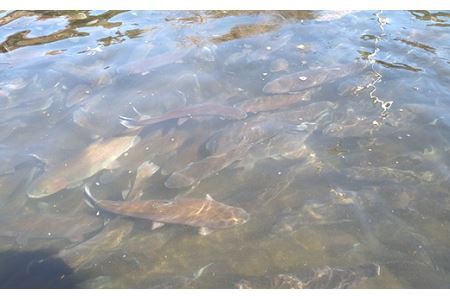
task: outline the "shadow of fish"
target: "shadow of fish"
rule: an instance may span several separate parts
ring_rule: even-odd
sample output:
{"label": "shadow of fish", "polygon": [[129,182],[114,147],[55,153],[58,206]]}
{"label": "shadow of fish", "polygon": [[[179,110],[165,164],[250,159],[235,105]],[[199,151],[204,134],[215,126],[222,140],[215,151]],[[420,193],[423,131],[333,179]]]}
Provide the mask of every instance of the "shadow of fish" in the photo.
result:
{"label": "shadow of fish", "polygon": [[129,201],[96,200],[90,192],[88,186],[85,186],[85,195],[88,201],[88,205],[97,207],[108,212],[120,215],[149,220],[159,223],[167,223],[187,225],[200,228],[199,234],[205,235],[216,229],[224,229],[245,223],[249,220],[249,215],[244,209],[227,205],[217,201],[207,194],[205,198],[185,198],[175,199],[171,201],[165,200]]}
{"label": "shadow of fish", "polygon": [[26,245],[29,239],[66,239],[73,243],[81,242],[90,235],[100,230],[104,225],[103,220],[89,215],[76,215],[71,216],[49,215],[36,216],[34,215],[17,215],[13,216],[0,216],[0,236],[13,237],[19,245]]}

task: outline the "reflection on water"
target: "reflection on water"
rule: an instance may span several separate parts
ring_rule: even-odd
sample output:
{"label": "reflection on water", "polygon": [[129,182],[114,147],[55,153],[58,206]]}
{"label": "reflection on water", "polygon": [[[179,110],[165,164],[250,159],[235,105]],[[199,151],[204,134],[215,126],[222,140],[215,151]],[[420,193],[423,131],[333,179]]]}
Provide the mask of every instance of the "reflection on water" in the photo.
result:
{"label": "reflection on water", "polygon": [[0,287],[170,288],[450,288],[450,220],[450,110],[449,101],[448,12],[408,11],[99,11],[4,11],[0,13],[0,241]]}

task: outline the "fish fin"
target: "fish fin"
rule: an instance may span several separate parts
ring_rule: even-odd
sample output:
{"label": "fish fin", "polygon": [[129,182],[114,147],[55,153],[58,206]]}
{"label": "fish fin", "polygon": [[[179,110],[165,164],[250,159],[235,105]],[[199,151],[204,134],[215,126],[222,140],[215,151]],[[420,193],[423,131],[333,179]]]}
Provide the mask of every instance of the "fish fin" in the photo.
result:
{"label": "fish fin", "polygon": [[84,191],[85,199],[84,199],[86,204],[90,207],[96,209],[97,209],[95,204],[99,201],[92,195],[88,186],[89,185],[84,185]]}
{"label": "fish fin", "polygon": [[129,187],[128,189],[126,189],[121,192],[122,196],[123,201],[124,200],[127,200],[127,197],[130,191]]}
{"label": "fish fin", "polygon": [[206,200],[211,201],[216,201],[210,194],[206,194],[206,198],[205,196]]}
{"label": "fish fin", "polygon": [[45,159],[38,155],[34,153],[27,153],[29,154],[25,154],[25,156],[36,159],[37,160],[45,165],[48,165],[49,164],[49,160],[47,159]]}
{"label": "fish fin", "polygon": [[143,114],[134,106],[132,106],[133,111],[134,111],[139,118],[140,119],[147,117],[149,116]]}
{"label": "fish fin", "polygon": [[177,121],[177,126],[181,126],[183,124],[190,119],[188,118],[179,118]]}
{"label": "fish fin", "polygon": [[97,134],[93,133],[89,135],[90,139],[94,141],[99,140],[97,139],[101,138],[101,136]]}
{"label": "fish fin", "polygon": [[151,229],[154,230],[160,228],[165,225],[165,223],[157,222],[153,222],[152,225]]}
{"label": "fish fin", "polygon": [[142,127],[143,126],[139,125],[139,121],[138,121],[134,119],[121,116],[119,116],[120,120],[119,123],[123,126],[129,129],[138,129]]}
{"label": "fish fin", "polygon": [[121,166],[120,163],[116,160],[112,162],[105,168],[108,170],[113,170],[119,168]]}
{"label": "fish fin", "polygon": [[199,234],[203,236],[209,235],[210,234],[214,232],[215,231],[211,229],[206,227],[200,227],[198,231]]}

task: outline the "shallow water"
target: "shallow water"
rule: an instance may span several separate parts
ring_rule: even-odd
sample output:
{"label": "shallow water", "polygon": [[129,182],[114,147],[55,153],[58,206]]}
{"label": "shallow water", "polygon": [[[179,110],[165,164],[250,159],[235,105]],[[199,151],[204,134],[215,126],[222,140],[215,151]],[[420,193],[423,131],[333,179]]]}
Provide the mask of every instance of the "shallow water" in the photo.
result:
{"label": "shallow water", "polygon": [[[450,101],[449,12],[407,11],[362,11],[344,12],[322,11],[158,11],[2,11],[0,21],[0,287],[167,288],[296,288],[450,288]],[[171,224],[152,230],[151,221],[118,215],[86,205],[83,184],[87,185],[96,197],[120,202],[133,185],[138,167],[148,160],[160,167],[143,185],[141,202],[159,199],[205,198],[206,193],[221,203],[243,209],[250,215],[247,222],[201,236],[195,226]],[[121,125],[128,118],[165,116],[187,106],[185,117],[176,116],[138,130]],[[247,111],[245,118],[213,110],[199,116],[188,109],[208,102]],[[94,145],[126,135],[138,135],[139,142],[101,149],[90,156],[84,154]],[[31,190],[44,176],[50,177],[46,192]],[[65,185],[50,193],[49,186],[62,177]],[[101,163],[111,155],[120,156],[112,163]],[[68,168],[77,168],[76,177]]]}

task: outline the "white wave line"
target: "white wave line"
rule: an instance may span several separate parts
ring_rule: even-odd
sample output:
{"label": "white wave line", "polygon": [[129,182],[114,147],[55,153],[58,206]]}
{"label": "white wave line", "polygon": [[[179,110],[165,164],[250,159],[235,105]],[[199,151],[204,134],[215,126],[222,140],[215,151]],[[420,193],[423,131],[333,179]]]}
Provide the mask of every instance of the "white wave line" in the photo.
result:
{"label": "white wave line", "polygon": [[381,108],[383,109],[382,116],[385,116],[387,111],[392,105],[393,101],[386,101],[379,98],[375,93],[377,89],[376,84],[381,81],[383,76],[378,72],[374,68],[376,61],[374,58],[380,50],[378,43],[382,36],[384,36],[384,27],[387,23],[385,18],[380,15],[384,11],[380,11],[375,14],[376,18],[377,16],[377,21],[381,30],[380,38],[376,37],[375,42],[375,48],[374,52],[367,56],[368,59],[371,66],[372,71],[376,77],[375,80],[367,85],[368,89],[370,86],[372,89],[369,94],[369,95],[372,100],[374,104],[380,103]]}

